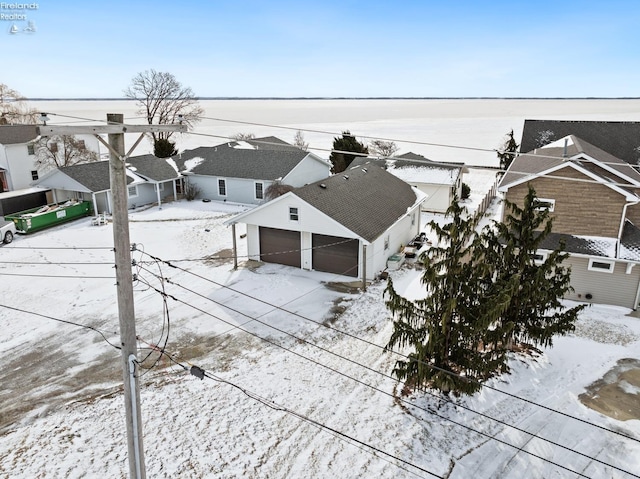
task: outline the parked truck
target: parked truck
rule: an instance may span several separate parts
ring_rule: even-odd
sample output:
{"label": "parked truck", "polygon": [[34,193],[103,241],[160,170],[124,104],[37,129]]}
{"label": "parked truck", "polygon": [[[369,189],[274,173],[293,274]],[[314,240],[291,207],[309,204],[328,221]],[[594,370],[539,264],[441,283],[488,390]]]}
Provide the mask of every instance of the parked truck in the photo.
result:
{"label": "parked truck", "polygon": [[5,244],[11,243],[15,234],[16,234],[16,229],[15,224],[11,221],[7,221],[4,219],[0,219],[0,241]]}

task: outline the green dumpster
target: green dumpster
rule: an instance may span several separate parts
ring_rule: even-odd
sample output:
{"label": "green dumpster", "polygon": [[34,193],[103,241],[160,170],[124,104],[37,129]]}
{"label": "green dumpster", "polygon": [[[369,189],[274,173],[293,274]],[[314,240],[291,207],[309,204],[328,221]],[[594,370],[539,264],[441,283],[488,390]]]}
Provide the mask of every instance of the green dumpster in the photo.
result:
{"label": "green dumpster", "polygon": [[56,203],[11,214],[12,215],[5,215],[5,219],[14,222],[18,232],[26,234],[63,223],[69,221],[92,214],[92,203],[89,201],[82,201],[70,200],[63,203]]}

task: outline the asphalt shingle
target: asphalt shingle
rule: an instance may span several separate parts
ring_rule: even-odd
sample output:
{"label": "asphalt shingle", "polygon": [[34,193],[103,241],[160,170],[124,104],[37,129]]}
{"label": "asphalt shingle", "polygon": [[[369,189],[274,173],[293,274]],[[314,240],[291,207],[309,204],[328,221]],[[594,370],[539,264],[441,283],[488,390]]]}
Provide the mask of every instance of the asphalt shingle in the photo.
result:
{"label": "asphalt shingle", "polygon": [[294,190],[291,192],[313,206],[317,209],[368,241],[372,242],[382,234],[400,218],[406,214],[408,209],[416,203],[417,199],[415,191],[411,186],[378,166],[368,165],[362,168],[354,168],[309,185]]}

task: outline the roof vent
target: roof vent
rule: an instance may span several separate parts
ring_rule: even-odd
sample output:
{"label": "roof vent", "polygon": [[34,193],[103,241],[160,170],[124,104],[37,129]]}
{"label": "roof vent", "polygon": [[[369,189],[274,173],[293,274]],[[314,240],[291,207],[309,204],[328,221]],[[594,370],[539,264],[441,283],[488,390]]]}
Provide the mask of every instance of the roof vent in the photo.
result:
{"label": "roof vent", "polygon": [[320,186],[318,187],[322,187],[321,188],[325,189],[327,188],[326,184],[322,183],[318,185]]}
{"label": "roof vent", "polygon": [[362,171],[366,173],[367,171],[367,169],[366,168],[362,168]]}
{"label": "roof vent", "polygon": [[349,178],[349,176],[347,175],[343,175],[343,179],[348,180]]}
{"label": "roof vent", "polygon": [[567,156],[567,150],[568,142],[568,138],[565,138],[564,140],[563,157],[564,158],[568,157]]}

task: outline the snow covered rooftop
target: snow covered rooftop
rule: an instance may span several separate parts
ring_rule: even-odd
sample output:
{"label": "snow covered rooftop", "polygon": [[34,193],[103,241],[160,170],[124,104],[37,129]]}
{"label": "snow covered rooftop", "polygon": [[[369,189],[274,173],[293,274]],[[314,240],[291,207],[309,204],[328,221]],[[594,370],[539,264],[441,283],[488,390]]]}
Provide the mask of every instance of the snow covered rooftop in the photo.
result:
{"label": "snow covered rooftop", "polygon": [[455,184],[459,173],[459,170],[445,168],[409,166],[399,168],[395,166],[390,166],[387,171],[397,177],[408,183],[438,184],[449,185]]}

